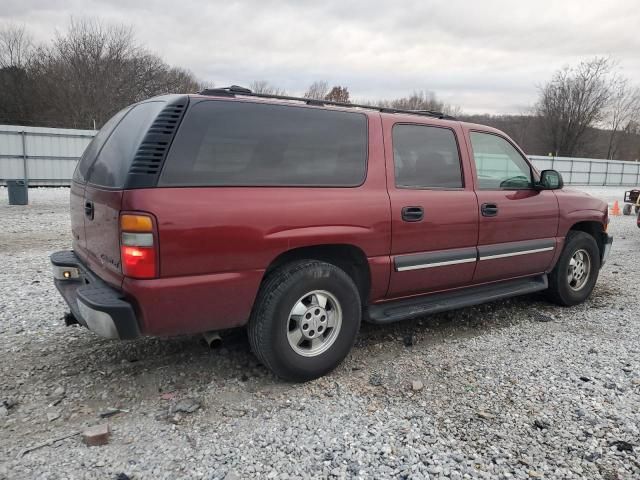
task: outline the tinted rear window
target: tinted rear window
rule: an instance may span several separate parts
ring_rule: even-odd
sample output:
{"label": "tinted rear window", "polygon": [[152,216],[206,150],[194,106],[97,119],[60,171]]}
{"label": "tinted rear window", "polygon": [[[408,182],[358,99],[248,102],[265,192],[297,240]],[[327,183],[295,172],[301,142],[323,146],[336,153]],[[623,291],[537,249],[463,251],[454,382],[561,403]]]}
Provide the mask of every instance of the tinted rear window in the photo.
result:
{"label": "tinted rear window", "polygon": [[364,114],[301,107],[226,101],[203,101],[191,107],[183,121],[165,164],[159,183],[166,186],[357,186],[363,183],[366,173],[367,145],[367,118]]}
{"label": "tinted rear window", "polygon": [[106,122],[93,138],[86,148],[75,170],[73,179],[79,182],[84,182],[86,179],[87,172],[95,160],[97,155],[107,139],[119,122],[130,109],[132,107],[127,107],[117,113]]}
{"label": "tinted rear window", "polygon": [[117,125],[107,140],[90,170],[88,182],[99,186],[122,188],[124,184],[130,167],[138,147],[152,122],[165,105],[163,101],[155,101],[135,105]]}
{"label": "tinted rear window", "polygon": [[440,127],[404,124],[398,124],[393,127],[393,143],[395,170],[396,186],[408,188],[463,188],[460,160],[456,139],[452,130]]}

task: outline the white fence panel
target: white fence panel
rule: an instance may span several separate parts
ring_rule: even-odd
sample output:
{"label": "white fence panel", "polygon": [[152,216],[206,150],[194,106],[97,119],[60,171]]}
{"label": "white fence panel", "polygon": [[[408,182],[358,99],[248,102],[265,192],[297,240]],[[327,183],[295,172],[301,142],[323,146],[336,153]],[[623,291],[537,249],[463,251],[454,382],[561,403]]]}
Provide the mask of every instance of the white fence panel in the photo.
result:
{"label": "white fence panel", "polygon": [[624,161],[581,158],[557,157],[529,156],[530,160],[539,170],[554,169],[562,174],[565,184],[574,185],[630,186],[640,185],[640,163]]}
{"label": "white fence panel", "polygon": [[69,185],[74,170],[78,160],[96,132],[91,130],[80,130],[0,125],[0,184],[5,184],[7,179],[27,179],[30,185]]}

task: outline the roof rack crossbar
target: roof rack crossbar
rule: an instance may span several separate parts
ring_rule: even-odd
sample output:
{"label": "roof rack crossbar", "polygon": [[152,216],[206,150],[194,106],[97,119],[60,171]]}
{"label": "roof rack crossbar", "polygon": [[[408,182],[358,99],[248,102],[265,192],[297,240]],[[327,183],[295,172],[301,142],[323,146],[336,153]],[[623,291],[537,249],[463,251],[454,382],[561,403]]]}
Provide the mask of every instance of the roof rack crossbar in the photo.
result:
{"label": "roof rack crossbar", "polygon": [[319,106],[326,106],[326,105],[357,108],[377,110],[383,113],[395,113],[419,115],[437,118],[439,119],[456,120],[451,116],[440,112],[428,110],[409,110],[390,107],[340,102],[302,97],[283,95],[255,93],[249,89],[235,85],[229,87],[205,89],[197,93],[201,95],[230,97],[243,96],[303,102],[308,105]]}

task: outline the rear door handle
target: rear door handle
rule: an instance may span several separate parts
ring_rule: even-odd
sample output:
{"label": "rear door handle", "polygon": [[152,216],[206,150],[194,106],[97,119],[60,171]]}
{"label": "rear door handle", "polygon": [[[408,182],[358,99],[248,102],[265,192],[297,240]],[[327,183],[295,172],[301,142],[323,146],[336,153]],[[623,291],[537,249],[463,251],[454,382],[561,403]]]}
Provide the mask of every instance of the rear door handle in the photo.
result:
{"label": "rear door handle", "polygon": [[402,220],[406,222],[417,222],[422,220],[424,216],[424,211],[422,207],[418,206],[407,206],[402,208]]}
{"label": "rear door handle", "polygon": [[497,215],[498,213],[498,208],[497,204],[493,203],[483,203],[481,206],[481,212],[483,216],[488,217],[492,217]]}
{"label": "rear door handle", "polygon": [[93,220],[94,216],[94,206],[93,202],[89,201],[88,200],[85,204],[84,208],[85,214],[89,219]]}

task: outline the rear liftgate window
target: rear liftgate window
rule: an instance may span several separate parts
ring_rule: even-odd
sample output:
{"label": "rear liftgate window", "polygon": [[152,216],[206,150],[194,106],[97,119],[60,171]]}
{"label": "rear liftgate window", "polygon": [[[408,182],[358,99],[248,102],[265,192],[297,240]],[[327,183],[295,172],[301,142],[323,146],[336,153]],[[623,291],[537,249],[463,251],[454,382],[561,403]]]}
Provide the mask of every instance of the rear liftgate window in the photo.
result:
{"label": "rear liftgate window", "polygon": [[364,114],[299,107],[238,102],[204,101],[193,106],[188,112],[174,141],[159,182],[164,186],[357,186],[363,183],[366,173],[367,147],[367,118]]}
{"label": "rear liftgate window", "polygon": [[84,183],[89,169],[95,160],[98,153],[111,133],[123,117],[129,111],[131,107],[126,107],[126,108],[118,112],[106,122],[93,138],[86,148],[74,172],[73,180]]}
{"label": "rear liftgate window", "polygon": [[113,132],[104,145],[89,172],[89,183],[100,186],[114,188],[122,188],[124,184],[137,149],[152,122],[165,105],[164,101],[155,101],[139,104],[131,109],[115,128]]}

